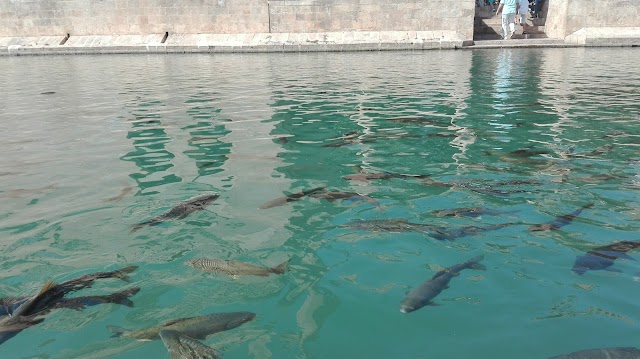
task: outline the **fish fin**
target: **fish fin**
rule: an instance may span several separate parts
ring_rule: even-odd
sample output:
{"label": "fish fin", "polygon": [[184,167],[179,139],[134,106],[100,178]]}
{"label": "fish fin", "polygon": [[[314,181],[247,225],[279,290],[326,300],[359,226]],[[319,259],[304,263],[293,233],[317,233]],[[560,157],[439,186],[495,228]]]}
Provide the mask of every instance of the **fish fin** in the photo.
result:
{"label": "fish fin", "polygon": [[193,319],[195,317],[190,317],[188,318],[180,318],[171,320],[166,322],[161,325],[164,327],[165,327],[182,322],[184,321]]}
{"label": "fish fin", "polygon": [[121,337],[121,336],[130,332],[131,332],[131,330],[116,326],[108,325],[107,328],[112,334],[111,338],[112,337]]}
{"label": "fish fin", "polygon": [[284,262],[273,268],[271,268],[271,271],[276,274],[282,274],[289,270],[288,269],[287,266],[290,261],[290,259],[289,259]]}
{"label": "fish fin", "polygon": [[478,263],[475,263],[469,266],[470,269],[482,270],[486,270],[486,266],[482,264]]}
{"label": "fish fin", "polygon": [[127,274],[128,274],[138,269],[138,266],[130,266],[123,268],[114,272],[114,277],[118,278],[126,282],[130,282],[129,278]]}
{"label": "fish fin", "polygon": [[51,280],[48,280],[44,285],[40,291],[37,295],[38,296],[40,296],[44,294],[56,286],[57,284]]}

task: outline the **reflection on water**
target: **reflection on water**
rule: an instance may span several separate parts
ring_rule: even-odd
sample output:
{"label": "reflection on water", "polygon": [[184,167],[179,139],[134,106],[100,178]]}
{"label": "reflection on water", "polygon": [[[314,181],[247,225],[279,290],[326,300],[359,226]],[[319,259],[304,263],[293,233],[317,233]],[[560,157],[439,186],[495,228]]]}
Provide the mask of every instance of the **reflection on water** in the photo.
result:
{"label": "reflection on water", "polygon": [[[76,312],[59,310],[0,346],[1,357],[102,358],[169,357],[161,342],[141,343],[109,338],[106,324],[139,329],[172,319],[222,311],[248,310],[258,313],[256,321],[205,340],[228,358],[420,357],[439,358],[514,358],[543,358],[587,348],[634,345],[637,262],[617,260],[613,266],[621,272],[594,271],[579,277],[570,272],[575,258],[594,247],[637,237],[640,202],[639,72],[633,71],[636,49],[504,49],[492,51],[310,54],[1,58],[0,79],[7,89],[1,98],[0,187],[0,297],[31,295],[46,281],[126,264],[141,265],[131,282],[142,288],[132,309],[103,305]],[[479,275],[464,273],[435,299],[443,305],[402,315],[397,308],[405,293],[441,269],[482,253],[488,270]],[[194,257],[224,258],[265,265],[291,260],[288,273],[267,278],[238,278],[195,271],[183,263]],[[146,221],[203,192],[219,193],[221,198],[205,209],[128,234],[132,224]],[[334,193],[353,192],[373,200],[355,201],[309,196],[273,208],[257,209],[268,200],[320,186]],[[344,228],[350,222],[401,218],[431,230],[403,230],[401,223],[380,232]],[[563,223],[553,230],[529,232],[530,225],[544,223]],[[479,215],[440,216],[436,213],[458,213],[470,207]],[[595,204],[567,221],[565,215],[589,203]],[[440,239],[437,233],[465,234]]]}

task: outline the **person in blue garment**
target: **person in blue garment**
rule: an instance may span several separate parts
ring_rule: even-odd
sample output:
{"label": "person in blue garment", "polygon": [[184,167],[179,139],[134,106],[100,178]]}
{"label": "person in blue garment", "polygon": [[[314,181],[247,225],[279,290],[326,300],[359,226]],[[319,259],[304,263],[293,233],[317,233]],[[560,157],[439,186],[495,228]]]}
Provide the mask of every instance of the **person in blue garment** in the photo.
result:
{"label": "person in blue garment", "polygon": [[500,3],[496,12],[496,15],[502,11],[502,36],[504,40],[511,38],[515,33],[515,19],[516,13],[519,7],[518,0],[504,0],[500,2]]}

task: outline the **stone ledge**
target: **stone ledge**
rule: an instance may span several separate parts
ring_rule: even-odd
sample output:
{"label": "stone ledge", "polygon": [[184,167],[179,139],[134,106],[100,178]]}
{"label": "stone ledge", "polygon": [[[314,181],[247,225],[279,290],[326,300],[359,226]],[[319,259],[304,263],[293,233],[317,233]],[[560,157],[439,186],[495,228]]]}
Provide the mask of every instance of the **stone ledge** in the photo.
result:
{"label": "stone ledge", "polygon": [[[163,34],[135,35],[115,35],[71,36],[64,45],[58,45],[65,37],[21,38],[0,38],[0,54],[5,55],[69,54],[136,53],[187,53],[228,52],[267,52],[354,51],[409,50],[440,49],[450,49],[461,48],[465,43],[464,37],[453,31],[363,31],[359,32],[288,33],[222,34],[171,34],[162,44]],[[53,38],[52,41],[42,40],[46,38]]]}
{"label": "stone ledge", "polygon": [[565,42],[570,44],[574,44],[584,46],[640,46],[640,27],[599,27],[597,28],[583,28],[566,37]]}

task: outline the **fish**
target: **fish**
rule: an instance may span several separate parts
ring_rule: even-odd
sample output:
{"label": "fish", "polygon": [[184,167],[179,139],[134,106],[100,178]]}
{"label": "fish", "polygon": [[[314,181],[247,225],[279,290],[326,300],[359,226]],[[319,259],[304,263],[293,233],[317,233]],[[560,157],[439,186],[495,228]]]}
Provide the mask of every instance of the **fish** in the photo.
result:
{"label": "fish", "polygon": [[284,205],[289,202],[297,201],[306,196],[322,191],[326,188],[323,186],[318,187],[291,194],[281,197],[275,199],[267,202],[258,207],[261,209],[266,209]]}
{"label": "fish", "polygon": [[509,226],[515,223],[506,223],[502,224],[489,225],[485,227],[473,226],[466,226],[458,228],[438,227],[433,227],[428,233],[429,236],[437,240],[442,240],[453,241],[456,239],[467,236],[475,235],[483,232],[495,230]]}
{"label": "fish", "polygon": [[310,197],[315,198],[321,199],[325,199],[330,202],[333,202],[339,199],[350,200],[359,200],[374,204],[376,207],[380,207],[380,203],[372,197],[366,195],[362,195],[354,192],[341,192],[337,191],[335,192],[323,192],[311,194]]}
{"label": "fish", "polygon": [[22,315],[33,315],[53,307],[67,294],[92,286],[96,279],[117,278],[129,283],[128,274],[136,270],[138,266],[129,266],[124,268],[116,270],[88,274],[57,284],[52,281],[48,281],[37,295],[33,297],[3,298],[0,299],[0,315],[6,315],[15,317]]}
{"label": "fish", "polygon": [[45,91],[47,92],[43,92],[40,94],[45,95],[51,95],[57,93],[54,91]]}
{"label": "fish", "polygon": [[159,333],[163,330],[172,330],[177,331],[184,335],[197,339],[204,340],[208,336],[223,331],[235,328],[254,319],[257,314],[250,312],[228,312],[224,313],[216,313],[200,316],[175,319],[149,328],[137,330],[130,330],[114,326],[107,326],[108,330],[113,333],[112,337],[124,337],[144,341],[160,339]]}
{"label": "fish", "polygon": [[508,156],[522,158],[526,158],[538,155],[547,154],[551,153],[550,152],[549,150],[540,150],[529,148],[523,148],[525,149],[520,149],[509,152]]}
{"label": "fish", "polygon": [[141,287],[133,287],[121,291],[106,295],[83,296],[71,298],[64,298],[53,305],[52,309],[59,309],[64,308],[68,309],[81,310],[86,308],[86,307],[109,303],[122,305],[133,308],[134,304],[130,297],[136,294],[140,291]]}
{"label": "fish", "polygon": [[590,203],[584,205],[578,209],[570,213],[562,215],[557,217],[553,220],[545,223],[532,225],[527,229],[530,231],[537,231],[556,230],[571,223],[583,210],[593,207],[594,203]]}
{"label": "fish", "polygon": [[393,178],[399,178],[403,179],[412,178],[425,178],[429,176],[423,175],[416,175],[398,174],[386,172],[380,173],[361,173],[350,175],[343,176],[342,178],[346,180],[353,181],[366,181],[376,179],[382,179],[387,180]]}
{"label": "fish", "polygon": [[130,186],[127,186],[123,188],[118,195],[111,197],[103,201],[108,202],[112,202],[121,200],[123,198],[134,190],[134,187]]}
{"label": "fish", "polygon": [[160,330],[159,335],[172,358],[173,359],[222,359],[222,353],[210,347],[203,344],[197,340],[174,330]]}
{"label": "fish", "polygon": [[42,317],[53,310],[65,308],[70,309],[81,310],[89,306],[110,303],[123,305],[132,307],[133,303],[129,298],[139,292],[140,288],[135,287],[107,295],[87,296],[66,299],[63,297],[77,286],[68,287],[64,287],[50,280],[47,281],[38,294],[32,297],[20,299],[4,299],[0,300],[2,305],[0,313],[0,345],[29,327],[39,324],[46,319]]}
{"label": "fish", "polygon": [[598,247],[588,251],[586,254],[577,257],[572,268],[573,272],[580,275],[584,274],[589,270],[604,270],[616,272],[622,272],[619,270],[610,268],[616,259],[621,259],[636,260],[625,253],[629,251],[640,247],[640,240],[636,241],[623,241],[604,246]]}
{"label": "fish", "polygon": [[258,266],[248,263],[231,260],[216,259],[202,258],[198,258],[187,261],[186,264],[194,268],[211,273],[223,273],[234,276],[243,275],[248,275],[261,276],[265,277],[271,274],[282,274],[288,271],[287,266],[290,260],[288,260],[272,268]]}
{"label": "fish", "polygon": [[358,220],[342,225],[343,227],[374,232],[406,232],[410,231],[425,232],[434,229],[435,226],[425,224],[408,222],[406,219],[385,219],[383,220]]}
{"label": "fish", "polygon": [[482,255],[470,259],[467,261],[450,267],[438,272],[431,278],[407,293],[400,305],[400,310],[403,314],[415,311],[427,305],[435,305],[433,299],[439,295],[443,290],[449,288],[449,283],[451,279],[459,275],[459,272],[465,269],[487,270],[485,266],[479,263],[484,257]]}
{"label": "fish", "polygon": [[219,198],[219,194],[215,193],[195,197],[180,203],[170,210],[158,216],[146,221],[133,225],[130,234],[145,226],[154,226],[169,220],[176,219],[182,219],[194,212],[203,210],[214,201]]}
{"label": "fish", "polygon": [[501,211],[480,207],[469,207],[467,208],[460,208],[441,210],[435,210],[430,212],[439,217],[466,217],[475,218],[483,215],[496,216],[507,214],[513,214],[519,211]]}
{"label": "fish", "polygon": [[612,348],[592,349],[579,351],[568,354],[550,357],[549,359],[640,359],[640,349],[632,347],[616,347]]}
{"label": "fish", "polygon": [[429,124],[433,125],[443,123],[439,119],[423,117],[419,116],[408,116],[404,117],[396,117],[387,119],[387,121],[390,121],[400,123],[404,123],[425,124]]}

